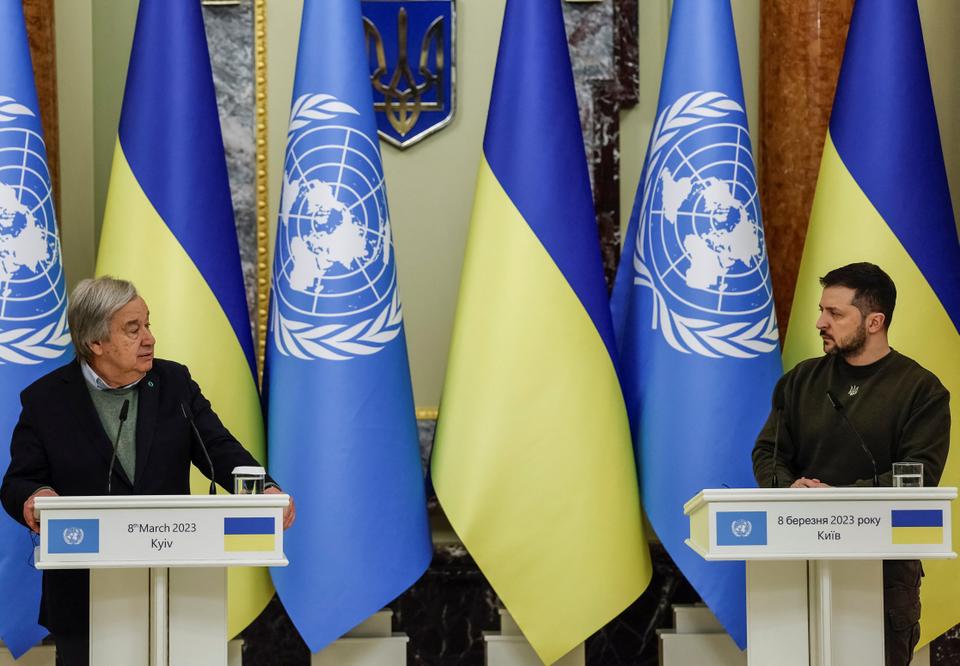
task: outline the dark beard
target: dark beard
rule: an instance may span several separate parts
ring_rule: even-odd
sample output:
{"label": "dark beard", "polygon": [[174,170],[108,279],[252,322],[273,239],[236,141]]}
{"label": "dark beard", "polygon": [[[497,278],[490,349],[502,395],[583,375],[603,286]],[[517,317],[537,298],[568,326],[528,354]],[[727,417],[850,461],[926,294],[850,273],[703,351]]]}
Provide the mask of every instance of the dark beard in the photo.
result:
{"label": "dark beard", "polygon": [[829,354],[839,355],[846,359],[855,356],[861,352],[865,346],[867,337],[866,334],[865,321],[850,337],[842,341],[836,340],[834,349]]}

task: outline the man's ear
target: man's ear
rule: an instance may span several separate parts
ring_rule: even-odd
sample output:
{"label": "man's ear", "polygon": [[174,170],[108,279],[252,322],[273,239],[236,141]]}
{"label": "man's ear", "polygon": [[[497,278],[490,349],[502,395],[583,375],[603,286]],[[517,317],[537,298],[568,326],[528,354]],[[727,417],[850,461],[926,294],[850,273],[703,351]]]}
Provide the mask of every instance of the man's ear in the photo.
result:
{"label": "man's ear", "polygon": [[873,312],[868,315],[867,322],[867,330],[871,333],[877,333],[883,330],[885,323],[885,314],[878,312]]}
{"label": "man's ear", "polygon": [[87,343],[88,347],[93,354],[98,357],[103,355],[103,347],[101,342],[98,341],[94,342]]}

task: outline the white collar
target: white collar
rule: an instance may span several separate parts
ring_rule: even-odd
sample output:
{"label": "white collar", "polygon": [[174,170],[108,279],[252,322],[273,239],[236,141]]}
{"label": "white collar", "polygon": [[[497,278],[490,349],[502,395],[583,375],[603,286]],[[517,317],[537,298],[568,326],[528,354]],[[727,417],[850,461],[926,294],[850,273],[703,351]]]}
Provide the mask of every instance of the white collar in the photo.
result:
{"label": "white collar", "polygon": [[92,368],[87,362],[81,360],[80,364],[82,373],[87,383],[97,390],[102,391],[124,389],[130,388],[138,384],[141,378],[127,385],[119,387],[112,387],[103,380]]}

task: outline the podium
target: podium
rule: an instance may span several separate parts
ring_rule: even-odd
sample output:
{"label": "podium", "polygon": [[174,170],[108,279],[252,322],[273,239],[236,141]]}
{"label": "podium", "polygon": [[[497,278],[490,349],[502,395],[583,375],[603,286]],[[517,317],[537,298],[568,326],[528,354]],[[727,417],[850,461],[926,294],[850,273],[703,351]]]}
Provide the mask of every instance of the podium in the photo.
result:
{"label": "podium", "polygon": [[690,537],[685,543],[708,561],[745,560],[749,664],[787,666],[840,666],[848,664],[884,664],[883,629],[882,560],[953,559],[951,527],[951,501],[957,497],[957,488],[808,488],[800,489],[710,489],[701,491],[683,507],[690,520]]}
{"label": "podium", "polygon": [[38,497],[34,504],[40,523],[40,544],[34,555],[37,569],[90,569],[90,662],[99,666],[207,666],[227,663],[227,566],[285,566],[288,562],[283,553],[282,513],[288,502],[288,495],[271,495]]}

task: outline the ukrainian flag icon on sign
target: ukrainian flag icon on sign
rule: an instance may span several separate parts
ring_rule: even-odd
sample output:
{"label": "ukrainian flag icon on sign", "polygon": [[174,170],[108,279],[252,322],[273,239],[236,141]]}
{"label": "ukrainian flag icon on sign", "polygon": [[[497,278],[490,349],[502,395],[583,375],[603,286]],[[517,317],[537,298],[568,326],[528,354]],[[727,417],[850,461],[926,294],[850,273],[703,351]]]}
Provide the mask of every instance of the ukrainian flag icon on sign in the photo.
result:
{"label": "ukrainian flag icon on sign", "polygon": [[224,550],[228,552],[245,552],[274,551],[276,542],[276,520],[272,517],[224,517]]}
{"label": "ukrainian flag icon on sign", "polygon": [[929,544],[941,544],[943,540],[943,510],[892,510],[891,522],[892,528],[892,543],[900,545]]}

